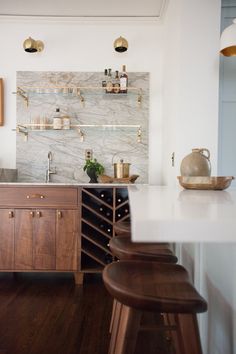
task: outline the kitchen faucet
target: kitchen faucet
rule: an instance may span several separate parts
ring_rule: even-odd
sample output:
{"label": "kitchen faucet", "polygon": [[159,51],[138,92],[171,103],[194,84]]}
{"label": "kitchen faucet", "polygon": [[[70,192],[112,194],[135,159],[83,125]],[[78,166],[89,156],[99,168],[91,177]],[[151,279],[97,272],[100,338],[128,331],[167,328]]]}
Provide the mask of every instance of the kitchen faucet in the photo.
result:
{"label": "kitchen faucet", "polygon": [[56,174],[56,168],[52,169],[51,166],[52,157],[52,153],[50,150],[48,153],[47,165],[46,176],[46,180],[45,178],[46,183],[49,183],[50,181],[50,175],[52,174]]}

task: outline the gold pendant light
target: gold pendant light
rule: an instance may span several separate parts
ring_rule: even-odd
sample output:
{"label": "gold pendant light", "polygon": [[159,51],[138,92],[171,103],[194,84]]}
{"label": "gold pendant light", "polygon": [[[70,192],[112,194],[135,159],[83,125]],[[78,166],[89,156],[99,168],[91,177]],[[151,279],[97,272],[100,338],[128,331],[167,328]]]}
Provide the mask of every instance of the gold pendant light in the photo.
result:
{"label": "gold pendant light", "polygon": [[23,44],[23,47],[25,51],[31,53],[40,52],[44,49],[44,45],[42,41],[38,40],[34,40],[34,39],[30,37],[26,39]]}
{"label": "gold pendant light", "polygon": [[128,47],[128,41],[124,38],[120,36],[120,37],[115,40],[114,43],[114,49],[118,52],[123,52],[127,51]]}
{"label": "gold pendant light", "polygon": [[233,24],[228,27],[222,32],[220,42],[220,53],[228,57],[232,56],[236,56],[236,19],[234,19],[233,22]]}

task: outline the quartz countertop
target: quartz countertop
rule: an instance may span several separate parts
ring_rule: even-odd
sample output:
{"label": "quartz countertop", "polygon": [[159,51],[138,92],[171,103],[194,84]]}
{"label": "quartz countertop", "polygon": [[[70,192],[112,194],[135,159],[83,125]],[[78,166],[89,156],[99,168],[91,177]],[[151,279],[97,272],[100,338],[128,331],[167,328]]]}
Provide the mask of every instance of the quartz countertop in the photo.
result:
{"label": "quartz countertop", "polygon": [[173,188],[161,186],[133,185],[128,188],[129,192],[132,227],[132,239],[136,242],[236,242],[236,189],[231,188],[222,191],[202,190],[184,190],[180,187]]}
{"label": "quartz countertop", "polygon": [[127,187],[131,185],[132,184],[122,183],[81,183],[77,182],[73,183],[58,183],[48,182],[50,183],[42,182],[0,182],[0,186],[16,186],[14,187],[21,186],[45,186],[49,187],[52,186],[56,187],[55,186],[61,187],[59,186],[66,186],[71,187],[69,186],[82,187],[95,187],[99,188],[112,187]]}

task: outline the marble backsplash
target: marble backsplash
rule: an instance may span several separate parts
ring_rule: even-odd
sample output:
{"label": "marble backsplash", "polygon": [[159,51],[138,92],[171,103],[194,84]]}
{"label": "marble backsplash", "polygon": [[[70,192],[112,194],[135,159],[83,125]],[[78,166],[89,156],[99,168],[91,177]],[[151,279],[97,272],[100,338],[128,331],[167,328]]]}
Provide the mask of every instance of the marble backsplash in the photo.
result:
{"label": "marble backsplash", "polygon": [[[83,170],[86,149],[93,149],[93,155],[105,168],[105,174],[113,176],[113,169],[112,162],[118,162],[122,157],[125,162],[131,162],[130,174],[136,174],[140,176],[135,183],[148,183],[148,127],[149,105],[149,73],[129,72],[129,85],[142,89],[142,102],[139,106],[137,92],[130,92],[126,95],[107,94],[100,90],[80,90],[84,100],[83,104],[77,94],[69,94],[63,90],[54,89],[48,90],[47,87],[53,87],[100,86],[104,74],[96,72],[48,72],[18,71],[17,76],[17,86],[27,91],[29,101],[28,108],[23,98],[17,95],[17,124],[25,124],[46,121],[51,124],[57,106],[62,114],[70,115],[71,124],[117,124],[140,125],[142,132],[141,143],[137,138],[137,128],[107,128],[97,127],[81,128],[84,134],[83,142],[76,129],[66,130],[47,130],[29,131],[28,140],[24,141],[24,136],[18,132],[16,139],[16,161],[19,182],[44,182],[46,173],[48,152],[51,151],[53,156],[52,167],[56,167],[57,173],[51,176],[51,182],[78,183],[88,182],[89,178]],[[29,91],[25,87],[31,87]]]}

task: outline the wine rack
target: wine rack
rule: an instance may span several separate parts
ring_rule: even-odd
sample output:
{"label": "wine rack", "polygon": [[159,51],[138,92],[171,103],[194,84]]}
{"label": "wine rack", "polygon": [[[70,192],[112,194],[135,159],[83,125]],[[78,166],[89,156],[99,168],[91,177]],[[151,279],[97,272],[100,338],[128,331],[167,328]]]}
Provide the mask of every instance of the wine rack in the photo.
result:
{"label": "wine rack", "polygon": [[81,217],[81,271],[86,272],[101,272],[105,265],[113,260],[112,254],[108,246],[110,238],[115,237],[114,224],[119,221],[130,221],[130,213],[127,187],[115,187],[99,188],[87,187],[82,189]]}

